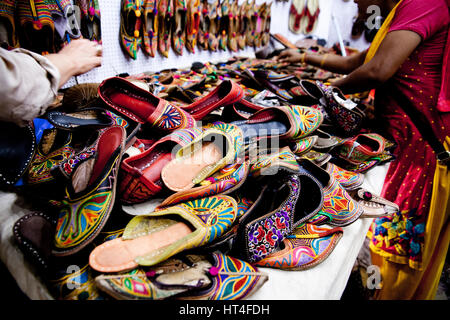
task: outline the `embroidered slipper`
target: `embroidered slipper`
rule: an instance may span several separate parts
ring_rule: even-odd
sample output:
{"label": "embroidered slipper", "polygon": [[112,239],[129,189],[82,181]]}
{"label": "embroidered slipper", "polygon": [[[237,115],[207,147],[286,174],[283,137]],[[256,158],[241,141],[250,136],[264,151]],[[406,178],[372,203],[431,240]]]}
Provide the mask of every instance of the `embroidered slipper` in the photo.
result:
{"label": "embroidered slipper", "polygon": [[57,256],[64,256],[71,255],[79,251],[91,242],[100,232],[108,219],[114,203],[116,190],[117,176],[121,158],[125,147],[126,132],[124,128],[117,126],[113,126],[102,130],[93,148],[95,156],[89,157],[78,163],[72,173],[72,180],[66,189],[66,196],[59,211],[54,241],[53,254]]}
{"label": "embroidered slipper", "polygon": [[387,200],[368,191],[364,189],[360,188],[354,191],[350,194],[363,208],[364,212],[361,216],[361,218],[376,218],[394,214],[399,211],[399,206],[396,204]]}
{"label": "embroidered slipper", "polygon": [[260,4],[255,11],[255,15],[253,17],[253,22],[252,22],[255,28],[254,31],[254,39],[253,44],[255,48],[257,48],[261,47],[261,39],[264,23],[264,13],[266,9],[266,2],[265,2],[261,4]]}
{"label": "embroidered slipper", "polygon": [[208,39],[207,39],[209,35],[209,27],[207,26],[206,17],[208,14],[208,1],[206,0],[201,0],[199,6],[199,19],[198,40],[197,38],[198,47],[202,50],[208,50]]}
{"label": "embroidered slipper", "polygon": [[272,2],[271,2],[266,5],[266,9],[264,12],[263,22],[264,21],[262,28],[261,39],[261,44],[264,48],[269,42],[270,38],[270,34],[271,14],[271,8]]}
{"label": "embroidered slipper", "polygon": [[155,96],[151,93],[122,78],[116,77],[104,80],[99,87],[99,96],[106,104],[114,110],[140,124],[148,123],[155,129],[162,132],[170,132],[178,129],[193,128],[195,125],[195,120],[188,113],[164,100]]}
{"label": "embroidered slipper", "polygon": [[157,208],[161,208],[188,201],[218,194],[228,194],[240,188],[246,180],[249,170],[249,162],[244,160],[238,159],[237,163],[226,166],[211,176],[202,181],[199,186],[190,189],[186,191],[177,192],[174,194],[166,198]]}
{"label": "embroidered slipper", "polygon": [[241,219],[231,253],[232,255],[252,263],[259,261],[277,250],[282,241],[292,232],[294,228],[314,216],[322,208],[323,198],[322,188],[318,180],[305,170],[295,171],[284,168],[278,169],[284,173],[271,178],[269,183],[264,187],[260,195]]}
{"label": "embroidered slipper", "polygon": [[109,241],[95,248],[90,254],[89,261],[91,267],[100,272],[117,272],[131,270],[139,265],[150,266],[157,264],[180,252],[207,244],[226,232],[233,223],[236,217],[237,207],[236,201],[232,198],[227,196],[214,196],[184,203],[148,214],[134,217],[126,226],[123,237]]}
{"label": "embroidered slipper", "polygon": [[231,3],[228,16],[229,16],[229,23],[228,27],[229,27],[227,34],[228,34],[228,40],[227,45],[229,50],[233,52],[237,52],[238,48],[237,38],[238,24],[239,13],[238,9],[238,3],[239,2],[231,0],[234,1]]}
{"label": "embroidered slipper", "polygon": [[290,88],[289,91],[295,98],[295,101],[302,105],[312,105],[322,103],[320,104],[325,104],[325,98],[323,90],[316,84],[313,81],[305,80],[298,81],[298,86]]}
{"label": "embroidered slipper", "polygon": [[138,268],[126,273],[111,275],[101,275],[96,277],[95,281],[98,288],[117,300],[162,300],[184,292],[188,292],[192,290],[204,288],[211,284],[211,281],[206,273],[212,266],[210,262],[203,256],[197,255],[179,255],[178,257],[170,258],[155,266],[148,268]]}
{"label": "embroidered slipper", "polygon": [[188,14],[189,16],[189,11],[184,0],[174,0],[174,12],[175,17],[173,26],[174,30],[172,34],[172,47],[175,52],[179,55],[183,55],[183,49],[186,42],[186,48],[188,48],[188,41],[186,29],[189,30],[189,21]]}
{"label": "embroidered slipper", "polygon": [[128,204],[139,203],[148,200],[163,190],[163,183],[161,179],[161,174],[163,167],[169,163],[174,157],[176,151],[175,147],[179,148],[191,142],[200,134],[202,130],[197,128],[183,129],[177,130],[159,140],[146,150],[123,160],[119,174],[119,185],[118,190],[121,201]]}
{"label": "embroidered slipper", "polygon": [[376,157],[381,155],[385,149],[385,139],[381,135],[372,133],[367,133],[363,134],[359,134],[356,136],[343,142],[341,146],[337,151],[338,156],[342,159],[349,162],[349,163],[357,165],[372,158]]}
{"label": "embroidered slipper", "polygon": [[[98,0],[74,0],[74,5],[78,6],[80,10],[80,15],[77,20],[81,22],[80,29],[83,37],[92,41],[96,41],[100,43],[102,38],[101,31],[101,19],[100,8]],[[141,1],[143,0],[136,0]],[[142,4],[139,5],[142,6]]]}
{"label": "embroidered slipper", "polygon": [[332,163],[328,162],[325,167],[325,170],[337,180],[342,187],[348,191],[354,190],[358,188],[363,184],[364,180],[364,175],[359,173],[350,171],[343,169]]}
{"label": "embroidered slipper", "polygon": [[155,57],[157,51],[158,45],[158,27],[157,12],[158,14],[157,5],[157,0],[145,0],[143,10],[143,42],[144,46],[143,47],[145,52],[151,57]]}
{"label": "embroidered slipper", "polygon": [[233,81],[229,80],[224,80],[212,91],[210,93],[199,99],[192,104],[180,107],[187,112],[195,119],[200,120],[204,117],[209,114],[214,110],[226,105],[229,105],[241,100],[244,96],[244,92],[242,88],[237,84]]}
{"label": "embroidered slipper", "polygon": [[238,157],[241,153],[242,145],[242,133],[240,129],[234,125],[217,122],[206,128],[202,134],[197,137],[190,143],[180,149],[173,160],[162,168],[161,177],[166,187],[173,191],[185,191],[190,189],[202,181],[227,165],[235,163]]}
{"label": "embroidered slipper", "polygon": [[205,22],[207,27],[208,33],[206,36],[208,41],[208,49],[211,51],[217,51],[219,44],[218,40],[219,34],[219,26],[221,14],[220,2],[217,0],[212,3],[208,3],[209,13],[205,18]]}
{"label": "embroidered slipper", "polygon": [[174,7],[173,0],[160,0],[158,6],[158,50],[164,57],[168,58],[170,46],[172,30],[173,19],[174,11]]}
{"label": "embroidered slipper", "polygon": [[312,150],[310,150],[310,151],[300,156],[300,158],[309,160],[310,161],[311,161],[318,166],[321,167],[331,160],[333,156],[327,153],[323,153]]}
{"label": "embroidered slipper", "polygon": [[289,30],[294,33],[297,34],[302,33],[301,26],[300,28],[300,23],[304,16],[307,3],[306,0],[293,0],[290,8],[289,17]]}
{"label": "embroidered slipper", "polygon": [[312,133],[322,124],[323,116],[321,112],[309,107],[291,105],[287,106],[268,107],[255,113],[246,120],[233,122],[233,123],[241,128],[244,134],[244,141],[247,143],[256,138],[267,138],[290,139],[294,140],[304,138]]}
{"label": "embroidered slipper", "polygon": [[186,300],[241,300],[247,298],[260,289],[263,284],[268,280],[268,275],[262,272],[247,262],[223,254],[217,251],[211,254],[212,258],[210,259],[212,266],[209,270],[208,275],[211,280],[211,284],[207,288],[190,291],[176,298]]}
{"label": "embroidered slipper", "polygon": [[256,7],[255,0],[252,0],[252,2],[249,2],[249,0],[247,0],[246,5],[246,20],[248,24],[246,36],[246,42],[247,46],[252,47],[254,46],[255,30],[256,26],[255,23],[255,19],[254,17],[256,13],[255,9]]}
{"label": "embroidered slipper", "polygon": [[237,28],[238,32],[237,39],[238,48],[241,50],[244,50],[246,46],[246,35],[248,31],[246,30],[249,28],[249,24],[248,20],[246,16],[246,5],[247,4],[243,3],[239,6],[238,11],[238,21]]}
{"label": "embroidered slipper", "polygon": [[19,41],[17,37],[16,30],[15,16],[16,6],[17,0],[5,0],[0,2],[0,24],[3,25],[7,32],[7,42],[9,46],[14,48],[19,46]]}
{"label": "embroidered slipper", "polygon": [[254,264],[261,267],[266,267],[291,271],[307,270],[321,263],[331,254],[343,235],[343,229],[339,227],[321,227],[310,224],[303,224],[295,229],[292,234],[287,236],[283,241],[280,247],[280,250],[275,252]]}
{"label": "embroidered slipper", "polygon": [[229,13],[230,9],[229,0],[222,0],[219,5],[220,5],[220,11],[221,11],[219,23],[218,37],[219,49],[226,51],[227,49],[228,34],[229,30],[230,18]]}
{"label": "embroidered slipper", "polygon": [[298,156],[308,153],[311,149],[315,147],[319,138],[317,135],[312,135],[314,136],[309,136],[305,138],[297,140],[292,141],[289,145],[289,147],[294,154]]}
{"label": "embroidered slipper", "polygon": [[268,154],[262,154],[258,155],[256,159],[252,164],[250,168],[249,175],[253,177],[276,175],[281,167],[290,169],[294,171],[298,171],[300,169],[295,156],[288,147],[283,147],[280,151]]}
{"label": "embroidered slipper", "polygon": [[363,209],[358,202],[354,201],[343,187],[339,184],[338,180],[331,175],[329,173],[308,160],[300,159],[298,161],[301,167],[302,167],[318,179],[323,187],[323,206],[317,215],[309,220],[308,223],[319,225],[326,223],[335,226],[343,227],[349,225],[358,219],[363,214]]}
{"label": "embroidered slipper", "polygon": [[19,36],[21,47],[43,54],[52,53],[56,51],[55,46],[54,39],[55,28],[47,2],[44,0],[35,0],[31,1],[27,0],[17,0],[17,16],[20,27]]}
{"label": "embroidered slipper", "polygon": [[188,0],[187,14],[186,43],[186,47],[189,52],[195,53],[195,48],[197,45],[197,39],[198,33],[200,26],[200,0]]}
{"label": "embroidered slipper", "polygon": [[122,0],[121,15],[120,38],[121,42],[120,42],[123,49],[131,58],[136,59],[138,50],[141,46],[142,40],[141,33],[142,23],[142,19],[141,19],[144,0]]}

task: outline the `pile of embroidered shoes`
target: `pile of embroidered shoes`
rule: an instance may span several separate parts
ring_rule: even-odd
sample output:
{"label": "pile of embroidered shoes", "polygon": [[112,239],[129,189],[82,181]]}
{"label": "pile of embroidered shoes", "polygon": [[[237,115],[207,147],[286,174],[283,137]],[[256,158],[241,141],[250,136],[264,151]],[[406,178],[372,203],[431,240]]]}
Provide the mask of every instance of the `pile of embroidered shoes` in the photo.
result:
{"label": "pile of embroidered shoes", "polygon": [[67,43],[82,36],[93,41],[101,42],[100,12],[97,0],[2,0],[0,4],[0,29],[6,30],[5,37],[0,40],[0,44],[8,48],[14,48],[21,47],[42,54],[57,52]]}
{"label": "pile of embroidered shoes", "polygon": [[184,49],[192,53],[196,50],[223,51],[229,50],[235,52],[250,47],[262,47],[266,45],[270,37],[271,3],[255,4],[255,0],[245,2],[239,5],[237,0],[218,0],[211,2],[205,0],[122,0],[121,9],[120,43],[125,53],[133,59],[137,59],[137,53],[141,48],[149,57],[154,57],[158,53],[167,58],[171,47],[177,55],[182,55]]}
{"label": "pile of embroidered shoes", "polygon": [[59,107],[51,110],[28,126],[26,134],[34,139],[20,150],[26,157],[17,156],[15,170],[2,170],[3,184],[16,185],[23,167],[22,187],[13,189],[25,197],[35,211],[17,221],[14,227],[15,239],[27,258],[37,270],[56,299],[243,299],[259,289],[269,279],[260,267],[294,270],[308,270],[326,259],[338,243],[346,226],[361,218],[387,215],[397,212],[397,206],[361,188],[364,177],[361,173],[391,158],[392,143],[377,134],[360,131],[364,124],[364,106],[345,96],[337,89],[321,82],[301,79],[279,72],[283,66],[268,60],[234,59],[222,64],[194,64],[190,70],[175,70],[106,79],[100,84],[78,85],[67,90]]}

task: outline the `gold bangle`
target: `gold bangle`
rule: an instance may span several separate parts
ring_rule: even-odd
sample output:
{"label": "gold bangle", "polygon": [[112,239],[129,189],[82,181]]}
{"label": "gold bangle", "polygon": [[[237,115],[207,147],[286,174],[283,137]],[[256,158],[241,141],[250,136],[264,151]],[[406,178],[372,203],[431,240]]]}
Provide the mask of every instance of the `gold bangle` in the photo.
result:
{"label": "gold bangle", "polygon": [[304,52],[302,57],[301,62],[303,64],[305,64],[306,54],[306,52]]}
{"label": "gold bangle", "polygon": [[328,55],[328,54],[329,53],[325,54],[320,64],[321,69],[322,68],[325,62]]}

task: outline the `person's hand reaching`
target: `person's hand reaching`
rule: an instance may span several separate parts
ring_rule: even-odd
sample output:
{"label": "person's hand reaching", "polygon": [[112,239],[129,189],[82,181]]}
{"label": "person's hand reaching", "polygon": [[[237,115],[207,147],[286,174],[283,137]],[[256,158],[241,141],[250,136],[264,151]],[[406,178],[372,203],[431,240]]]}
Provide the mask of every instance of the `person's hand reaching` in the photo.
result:
{"label": "person's hand reaching", "polygon": [[277,58],[277,61],[281,62],[285,62],[294,63],[301,62],[303,55],[304,54],[299,53],[297,49],[286,49],[288,50],[283,50]]}
{"label": "person's hand reaching", "polygon": [[76,40],[73,40],[56,54],[50,54],[46,56],[57,68],[61,73],[60,87],[65,83],[73,76],[79,75],[87,72],[101,65],[102,59],[102,50],[101,46],[95,42],[84,39],[80,39]]}

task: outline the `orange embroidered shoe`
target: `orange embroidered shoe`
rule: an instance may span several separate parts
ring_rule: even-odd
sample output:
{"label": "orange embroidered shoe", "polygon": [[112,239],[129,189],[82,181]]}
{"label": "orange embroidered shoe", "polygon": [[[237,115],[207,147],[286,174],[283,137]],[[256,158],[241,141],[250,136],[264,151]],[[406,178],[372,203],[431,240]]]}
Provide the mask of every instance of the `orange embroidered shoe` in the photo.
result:
{"label": "orange embroidered shoe", "polygon": [[210,51],[217,51],[219,45],[218,41],[218,37],[219,23],[221,15],[221,10],[219,4],[219,0],[217,0],[213,3],[208,3],[209,11],[209,15],[205,18],[206,26],[209,32],[205,36],[208,42],[208,47]]}
{"label": "orange embroidered shoe", "polygon": [[188,0],[187,16],[186,37],[186,47],[189,52],[195,53],[195,48],[197,44],[198,31],[200,26],[200,0]]}
{"label": "orange embroidered shoe", "polygon": [[133,59],[137,59],[137,53],[141,45],[142,39],[141,35],[142,19],[141,19],[144,0],[122,0],[121,21],[120,31],[120,35],[121,45],[124,51]]}
{"label": "orange embroidered shoe", "polygon": [[174,29],[172,36],[172,47],[175,52],[179,55],[183,55],[183,50],[185,43],[186,37],[185,32],[187,20],[187,8],[184,0],[174,0],[174,10],[175,14]]}
{"label": "orange embroidered shoe", "polygon": [[154,57],[156,53],[158,44],[157,39],[158,32],[157,7],[157,0],[145,0],[143,11],[143,36],[144,50],[149,56]]}

